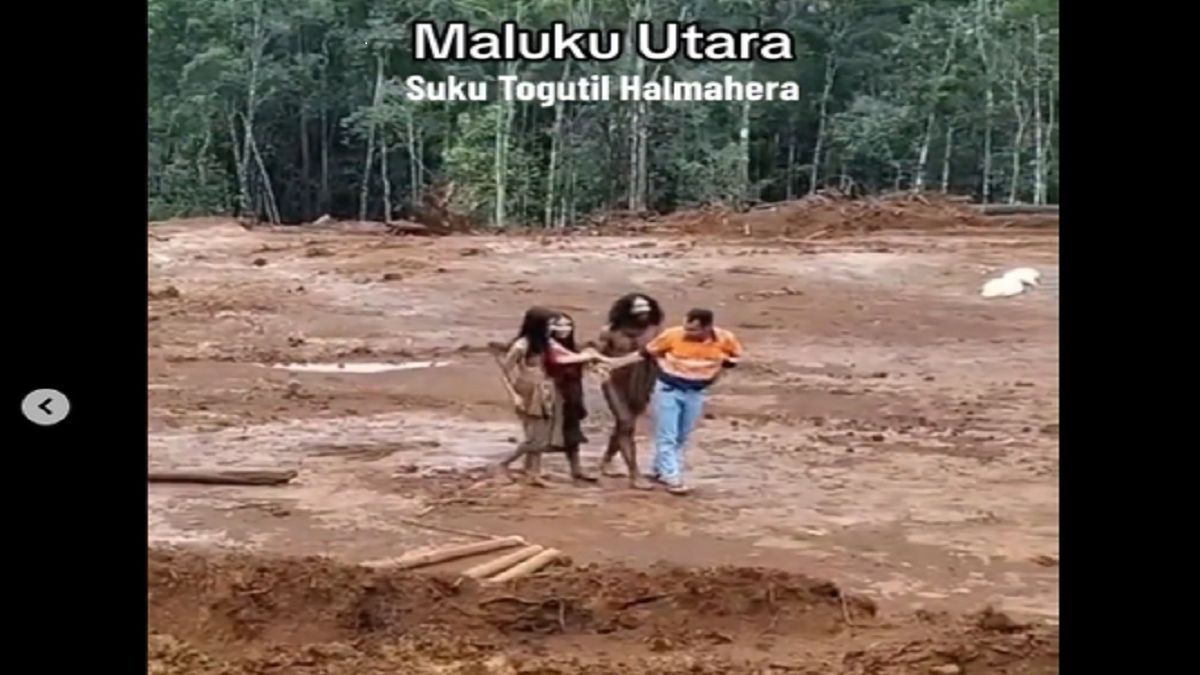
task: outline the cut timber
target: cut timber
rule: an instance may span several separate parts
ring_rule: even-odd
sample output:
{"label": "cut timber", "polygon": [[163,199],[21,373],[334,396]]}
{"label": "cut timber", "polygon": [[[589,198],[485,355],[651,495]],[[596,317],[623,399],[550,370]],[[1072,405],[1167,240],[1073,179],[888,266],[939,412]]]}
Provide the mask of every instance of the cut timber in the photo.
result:
{"label": "cut timber", "polygon": [[531,545],[495,559],[482,563],[463,572],[464,576],[476,579],[484,578],[507,569],[516,564],[526,560],[543,551],[543,547],[539,545]]}
{"label": "cut timber", "polygon": [[1058,205],[1003,204],[986,204],[977,207],[983,215],[1055,215],[1059,213],[1059,209]]}
{"label": "cut timber", "polygon": [[297,472],[293,470],[237,469],[219,469],[213,470],[192,469],[188,470],[156,471],[148,471],[148,483],[181,483],[231,485],[280,485],[288,483],[297,476]]}
{"label": "cut timber", "polygon": [[488,579],[486,583],[500,583],[522,577],[535,572],[559,559],[562,555],[559,550],[551,548],[544,550],[533,557],[510,568]]}
{"label": "cut timber", "polygon": [[488,540],[438,549],[432,551],[398,558],[391,567],[398,569],[411,569],[440,563],[525,544],[525,540],[519,536],[511,536],[502,538]]}

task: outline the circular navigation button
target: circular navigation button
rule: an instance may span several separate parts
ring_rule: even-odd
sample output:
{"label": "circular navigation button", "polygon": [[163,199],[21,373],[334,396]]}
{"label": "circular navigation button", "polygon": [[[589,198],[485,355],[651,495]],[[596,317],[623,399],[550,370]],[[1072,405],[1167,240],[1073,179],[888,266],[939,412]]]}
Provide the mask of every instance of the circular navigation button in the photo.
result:
{"label": "circular navigation button", "polygon": [[38,389],[29,393],[22,402],[22,411],[26,418],[36,424],[43,426],[49,426],[57,424],[67,417],[70,411],[70,403],[68,399],[62,392],[52,389]]}

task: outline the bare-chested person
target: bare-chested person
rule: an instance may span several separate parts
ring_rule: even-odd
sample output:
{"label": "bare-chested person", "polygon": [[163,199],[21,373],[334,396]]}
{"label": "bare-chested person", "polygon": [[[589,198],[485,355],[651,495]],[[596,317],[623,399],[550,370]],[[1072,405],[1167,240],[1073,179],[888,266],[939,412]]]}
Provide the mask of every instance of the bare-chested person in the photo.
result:
{"label": "bare-chested person", "polygon": [[[612,370],[601,388],[615,421],[600,469],[603,474],[609,476],[624,475],[610,468],[613,459],[619,451],[625,463],[630,486],[639,489],[650,489],[638,473],[635,434],[637,421],[647,410],[656,383],[657,363],[652,359],[645,359],[632,365]],[[609,358],[625,356],[642,350],[659,332],[663,318],[661,307],[655,299],[644,294],[632,293],[615,300],[610,310],[607,325],[601,332],[597,347],[602,355]]]}

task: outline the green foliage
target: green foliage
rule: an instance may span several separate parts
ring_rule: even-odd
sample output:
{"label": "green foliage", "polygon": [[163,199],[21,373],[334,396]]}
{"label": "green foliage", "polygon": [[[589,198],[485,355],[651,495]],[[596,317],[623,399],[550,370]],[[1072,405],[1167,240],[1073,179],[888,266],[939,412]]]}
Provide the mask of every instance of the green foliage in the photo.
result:
{"label": "green foliage", "polygon": [[[843,179],[870,191],[922,185],[979,195],[986,179],[991,199],[1027,201],[1054,199],[1058,177],[1058,28],[1057,0],[521,0],[515,3],[498,0],[292,0],[148,0],[149,208],[155,217],[236,212],[294,222],[327,214],[354,216],[364,195],[370,217],[382,217],[382,168],[386,166],[392,206],[403,216],[433,182],[452,181],[457,207],[488,223],[502,217],[506,224],[540,224],[626,206],[639,183],[649,208],[667,209],[690,204],[784,198]],[[417,63],[411,59],[409,24],[415,20],[467,20],[479,28],[514,19],[528,27],[544,27],[559,19],[578,27],[627,29],[632,19],[699,21],[704,27],[782,28],[795,37],[796,61],[785,63],[639,63],[632,53],[612,63]],[[798,103],[647,103],[636,116],[634,102],[571,103],[558,110],[525,103],[409,102],[398,91],[398,82],[409,75],[491,80],[504,71],[543,81],[598,75],[629,75],[640,69],[649,77],[704,80],[730,77],[797,81],[805,97]],[[634,170],[639,135],[646,137],[644,172]],[[376,98],[379,66],[388,87]]]}

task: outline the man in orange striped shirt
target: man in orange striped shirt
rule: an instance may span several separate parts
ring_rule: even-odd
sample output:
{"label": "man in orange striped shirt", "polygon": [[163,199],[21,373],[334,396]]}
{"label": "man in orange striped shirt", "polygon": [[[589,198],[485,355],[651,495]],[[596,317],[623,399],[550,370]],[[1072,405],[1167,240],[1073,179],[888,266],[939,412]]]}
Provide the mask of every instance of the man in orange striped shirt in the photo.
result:
{"label": "man in orange striped shirt", "polygon": [[742,346],[733,333],[715,326],[713,312],[706,309],[693,309],[688,312],[684,325],[666,329],[637,353],[609,361],[610,368],[618,368],[644,358],[656,358],[659,368],[654,399],[656,426],[656,441],[654,463],[654,478],[665,485],[673,494],[685,494],[689,491],[682,481],[683,451],[689,436],[702,414],[707,390],[725,369],[736,366],[742,354]]}

